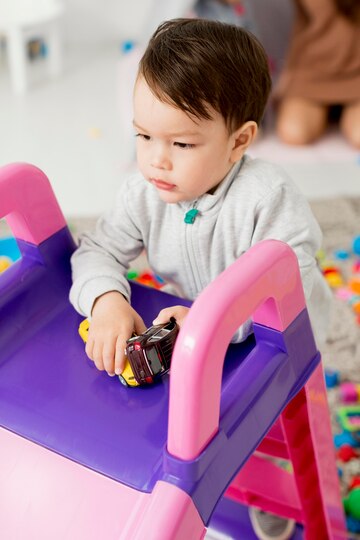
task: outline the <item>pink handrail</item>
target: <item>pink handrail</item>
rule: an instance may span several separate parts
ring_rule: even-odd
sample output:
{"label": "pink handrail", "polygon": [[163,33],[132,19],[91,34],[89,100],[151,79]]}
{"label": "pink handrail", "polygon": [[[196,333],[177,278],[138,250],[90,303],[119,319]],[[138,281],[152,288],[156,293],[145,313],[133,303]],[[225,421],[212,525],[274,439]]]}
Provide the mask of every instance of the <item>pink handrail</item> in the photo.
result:
{"label": "pink handrail", "polygon": [[168,428],[168,449],[169,453],[183,460],[195,459],[217,432],[219,423],[221,382],[223,363],[228,344],[238,327],[251,317],[255,322],[281,331],[285,330],[296,317],[306,307],[297,258],[291,248],[285,243],[275,240],[266,240],[253,247],[236,261],[212,282],[195,301],[178,336],[172,360],[170,383],[169,423]]}
{"label": "pink handrail", "polygon": [[64,227],[66,223],[47,177],[41,170],[29,164],[21,163],[16,163],[0,167],[0,218],[5,217],[16,238],[38,245]]}

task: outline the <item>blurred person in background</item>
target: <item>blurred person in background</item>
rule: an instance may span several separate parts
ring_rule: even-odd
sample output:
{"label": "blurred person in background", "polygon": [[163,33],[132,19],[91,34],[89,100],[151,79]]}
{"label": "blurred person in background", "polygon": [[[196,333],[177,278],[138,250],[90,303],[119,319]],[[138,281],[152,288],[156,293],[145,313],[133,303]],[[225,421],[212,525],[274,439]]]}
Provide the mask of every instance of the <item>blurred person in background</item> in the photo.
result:
{"label": "blurred person in background", "polygon": [[274,95],[277,106],[277,116],[276,127],[278,135],[286,144],[303,145],[315,141],[325,132],[334,111],[341,131],[351,145],[360,149],[360,0],[294,0],[295,8],[293,28],[284,66]]}

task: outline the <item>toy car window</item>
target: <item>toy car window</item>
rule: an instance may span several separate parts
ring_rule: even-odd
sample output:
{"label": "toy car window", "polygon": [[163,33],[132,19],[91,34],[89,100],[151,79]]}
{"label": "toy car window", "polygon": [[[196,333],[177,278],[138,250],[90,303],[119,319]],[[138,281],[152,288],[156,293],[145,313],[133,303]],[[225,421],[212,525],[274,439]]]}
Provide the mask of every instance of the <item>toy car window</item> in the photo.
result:
{"label": "toy car window", "polygon": [[162,328],[155,334],[149,338],[149,342],[151,341],[155,341],[160,339],[165,336],[169,333],[169,329],[163,328]]}
{"label": "toy car window", "polygon": [[143,334],[144,335],[150,334],[154,331],[154,327],[152,326],[148,328]]}
{"label": "toy car window", "polygon": [[160,361],[157,353],[155,349],[156,348],[149,348],[145,351],[144,351],[147,357],[148,362],[154,375],[158,374],[162,369],[162,365]]}

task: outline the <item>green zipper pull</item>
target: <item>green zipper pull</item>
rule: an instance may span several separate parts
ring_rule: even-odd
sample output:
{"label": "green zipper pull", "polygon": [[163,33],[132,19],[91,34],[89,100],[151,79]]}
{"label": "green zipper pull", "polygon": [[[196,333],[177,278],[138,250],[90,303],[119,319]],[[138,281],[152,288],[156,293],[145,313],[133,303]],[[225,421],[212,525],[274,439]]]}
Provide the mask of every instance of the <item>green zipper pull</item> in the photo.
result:
{"label": "green zipper pull", "polygon": [[184,218],[184,222],[188,224],[193,224],[199,212],[199,210],[195,208],[193,208],[187,212],[186,213]]}

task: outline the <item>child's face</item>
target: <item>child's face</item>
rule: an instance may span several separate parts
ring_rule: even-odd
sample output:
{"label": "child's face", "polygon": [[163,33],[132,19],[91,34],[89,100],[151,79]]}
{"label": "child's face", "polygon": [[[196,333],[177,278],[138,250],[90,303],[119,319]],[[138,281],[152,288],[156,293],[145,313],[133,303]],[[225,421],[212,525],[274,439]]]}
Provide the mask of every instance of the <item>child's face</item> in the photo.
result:
{"label": "child's face", "polygon": [[141,76],[136,83],[134,94],[134,125],[137,136],[137,160],[139,168],[144,177],[156,188],[161,199],[168,203],[175,203],[188,200],[193,200],[215,188],[224,178],[232,166],[234,138],[230,136],[222,116],[215,111],[211,111],[213,120],[191,118],[183,111],[159,100],[152,92]]}

